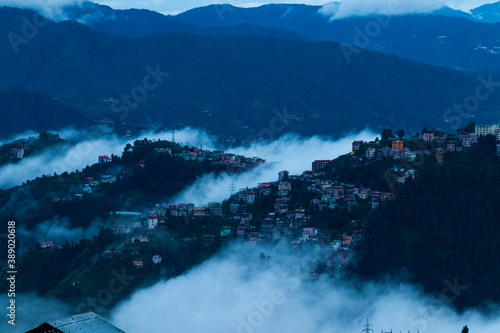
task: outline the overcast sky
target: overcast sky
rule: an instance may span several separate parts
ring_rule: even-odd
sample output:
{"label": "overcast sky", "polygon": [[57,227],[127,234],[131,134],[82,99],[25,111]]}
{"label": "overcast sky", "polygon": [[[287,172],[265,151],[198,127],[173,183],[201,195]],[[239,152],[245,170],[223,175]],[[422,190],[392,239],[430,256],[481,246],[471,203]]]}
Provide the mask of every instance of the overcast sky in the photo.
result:
{"label": "overcast sky", "polygon": [[[384,13],[384,9],[392,7],[396,4],[401,12],[398,14],[415,13],[426,13],[445,5],[466,11],[484,4],[498,1],[500,0],[337,0],[343,3],[342,16],[347,16],[355,14],[360,15],[365,15],[375,13]],[[167,14],[174,14],[188,10],[197,7],[206,6],[212,4],[221,4],[225,3],[241,7],[248,7],[257,6],[270,3],[302,3],[310,5],[322,5],[334,1],[322,0],[282,0],[278,1],[260,0],[93,0],[94,2],[106,5],[116,9],[127,9],[131,8],[148,9]],[[0,6],[4,5],[37,10],[47,15],[52,18],[57,17],[58,11],[61,6],[69,3],[80,2],[85,0],[0,0]]]}
{"label": "overcast sky", "polygon": [[[286,0],[276,1],[254,0],[96,0],[95,2],[108,5],[116,9],[137,8],[144,8],[153,10],[164,13],[174,13],[183,11],[197,7],[205,6],[211,4],[217,4],[228,3],[237,6],[244,7],[260,5],[270,3],[303,3],[311,5],[322,5],[332,1],[324,0]],[[486,3],[497,2],[493,0],[435,0],[434,3],[440,3],[447,4],[451,7],[464,10],[471,9]],[[398,1],[396,0],[363,0],[364,3],[368,3],[381,2],[386,3],[390,1]],[[428,0],[408,0],[417,5],[419,2],[428,3]],[[356,0],[344,0],[344,2],[360,2]],[[403,2],[407,0],[401,0]]]}

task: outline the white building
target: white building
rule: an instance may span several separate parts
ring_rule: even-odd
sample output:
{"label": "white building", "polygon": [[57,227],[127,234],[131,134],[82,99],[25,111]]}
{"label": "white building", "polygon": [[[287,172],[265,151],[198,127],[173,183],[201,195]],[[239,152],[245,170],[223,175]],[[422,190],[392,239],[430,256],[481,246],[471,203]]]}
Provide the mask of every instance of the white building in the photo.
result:
{"label": "white building", "polygon": [[497,124],[492,124],[490,125],[476,125],[475,128],[475,133],[478,137],[481,136],[492,135],[496,135],[496,130],[500,130],[500,126]]}
{"label": "white building", "polygon": [[162,257],[158,255],[154,255],[152,258],[153,264],[160,264],[162,261]]}
{"label": "white building", "polygon": [[147,224],[148,228],[150,229],[154,229],[158,224],[158,216],[150,214],[148,217]]}

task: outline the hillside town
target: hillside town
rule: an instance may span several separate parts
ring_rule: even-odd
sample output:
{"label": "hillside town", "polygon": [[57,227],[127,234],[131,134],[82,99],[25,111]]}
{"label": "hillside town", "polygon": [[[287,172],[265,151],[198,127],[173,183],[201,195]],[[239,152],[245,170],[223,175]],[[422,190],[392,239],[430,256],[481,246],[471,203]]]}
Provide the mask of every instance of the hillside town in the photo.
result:
{"label": "hillside town", "polygon": [[[322,230],[311,216],[319,212],[343,209],[350,211],[359,205],[371,210],[377,208],[383,201],[396,199],[396,192],[382,191],[358,184],[350,184],[327,178],[329,168],[335,168],[330,160],[316,160],[311,163],[311,168],[298,175],[291,175],[285,170],[279,172],[275,182],[261,183],[254,187],[241,189],[233,194],[224,202],[214,202],[198,206],[191,203],[167,203],[157,204],[145,213],[133,213],[136,217],[136,221],[125,223],[118,223],[112,226],[113,234],[125,237],[132,243],[145,243],[152,242],[155,234],[170,233],[168,226],[170,220],[189,222],[192,219],[213,217],[219,219],[221,224],[216,233],[206,233],[200,229],[198,238],[192,235],[170,235],[186,242],[200,242],[205,246],[210,246],[225,239],[235,238],[253,244],[284,240],[292,246],[299,246],[303,243],[314,242],[329,246],[332,254],[325,262],[328,268],[336,263],[340,265],[348,263],[352,249],[364,241],[365,229],[358,227],[357,220],[352,220],[350,231],[341,233],[332,238],[329,231]],[[497,153],[500,146],[500,128],[496,125],[478,125],[474,133],[459,132],[456,136],[444,135],[436,136],[431,132],[424,132],[421,136],[409,138],[388,138],[388,145],[382,147],[381,141],[368,142],[356,141],[352,142],[352,151],[344,156],[349,158],[349,167],[354,168],[383,160],[392,161],[397,164],[387,170],[400,185],[404,185],[406,181],[418,177],[417,169],[412,167],[412,162],[421,157],[434,155],[437,164],[442,164],[446,153],[463,151],[476,143],[479,137],[494,133],[497,143]],[[266,160],[258,158],[250,158],[220,151],[210,151],[197,148],[186,149],[174,154],[170,148],[155,148],[155,154],[175,156],[184,160],[197,162],[206,161],[217,164],[245,169],[265,165]],[[98,181],[90,177],[85,178],[83,193],[92,193],[92,189],[102,185],[115,183],[118,179],[113,175],[103,175]],[[310,198],[306,205],[297,205],[295,200],[304,190]],[[103,258],[122,258],[121,251],[104,251]],[[100,167],[112,162],[112,158],[102,154],[98,159]],[[40,245],[44,249],[61,247],[48,240]],[[144,258],[136,258],[132,261],[136,267],[143,267]],[[148,259],[155,264],[161,263],[161,257],[157,254]],[[271,202],[269,210],[262,210],[264,202]],[[138,160],[139,167],[144,168],[145,164],[144,160]],[[80,199],[82,194],[76,194]]]}

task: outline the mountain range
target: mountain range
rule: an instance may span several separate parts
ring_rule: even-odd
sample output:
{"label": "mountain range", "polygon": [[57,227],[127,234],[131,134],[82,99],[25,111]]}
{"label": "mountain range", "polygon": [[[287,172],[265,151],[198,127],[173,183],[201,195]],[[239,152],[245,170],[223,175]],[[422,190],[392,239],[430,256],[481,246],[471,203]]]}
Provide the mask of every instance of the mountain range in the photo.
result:
{"label": "mountain range", "polygon": [[447,67],[468,73],[484,70],[500,69],[499,45],[500,35],[500,3],[481,6],[468,13],[444,7],[429,14],[409,15],[400,15],[388,17],[364,16],[331,20],[336,3],[320,6],[285,4],[273,4],[250,8],[241,8],[228,5],[212,5],[193,9],[175,16],[166,16],[149,10],[114,10],[109,7],[95,4],[91,2],[84,2],[81,6],[65,6],[65,18],[84,23],[99,31],[131,37],[144,37],[155,33],[179,31],[216,36],[249,34],[262,37],[272,37],[302,40],[328,40],[386,53],[390,53],[406,58],[433,65]]}
{"label": "mountain range", "polygon": [[[184,13],[175,18],[148,11],[116,11],[90,3],[88,8],[73,9],[73,18],[87,21],[87,26],[76,21],[48,22],[23,41],[24,20],[35,16],[33,11],[4,7],[0,9],[0,35],[9,37],[0,40],[0,89],[18,88],[41,91],[78,110],[88,119],[110,119],[121,122],[143,123],[145,115],[167,127],[193,126],[203,128],[214,134],[243,138],[257,138],[270,131],[275,136],[291,131],[304,135],[320,134],[338,136],[357,128],[406,127],[408,132],[431,126],[450,130],[452,124],[445,122],[447,111],[475,92],[480,82],[475,78],[450,69],[422,64],[389,54],[355,49],[333,42],[307,36],[306,30],[323,31],[312,23],[320,17],[314,6],[273,5],[249,9],[233,8],[224,12],[224,26],[215,26],[217,8],[209,6]],[[438,16],[414,15],[393,18],[386,34],[401,38],[394,27],[402,25],[416,29],[421,20],[442,24],[444,29],[460,30]],[[493,95],[478,105],[478,109],[471,116],[482,122],[496,121],[500,98]],[[485,28],[497,26],[458,18],[443,18],[486,30],[476,33],[493,37]],[[301,34],[283,29],[283,24],[292,24],[297,20],[302,22]],[[456,56],[471,64],[482,59],[464,54]],[[276,26],[262,26],[280,14],[283,18]],[[243,14],[251,18],[259,17],[260,26],[243,20]],[[423,58],[426,49],[407,46]],[[93,8],[103,11],[100,15],[91,16]],[[355,18],[356,22],[365,22],[371,18]],[[420,30],[431,34],[432,26]],[[285,8],[292,8],[286,16],[282,15]],[[16,44],[14,36],[20,37],[23,42]],[[414,38],[424,44],[426,38]],[[455,42],[449,49],[459,48]],[[473,119],[463,118],[461,124]],[[35,127],[28,122],[25,128]],[[269,11],[267,18],[263,13]]]}
{"label": "mountain range", "polygon": [[78,128],[82,128],[93,124],[83,113],[56,100],[47,94],[36,91],[31,91],[20,89],[10,89],[8,90],[0,90],[0,113],[2,121],[0,123],[0,132],[2,137],[8,137],[19,133],[29,129],[38,132],[47,131],[56,128],[61,128],[70,125]]}

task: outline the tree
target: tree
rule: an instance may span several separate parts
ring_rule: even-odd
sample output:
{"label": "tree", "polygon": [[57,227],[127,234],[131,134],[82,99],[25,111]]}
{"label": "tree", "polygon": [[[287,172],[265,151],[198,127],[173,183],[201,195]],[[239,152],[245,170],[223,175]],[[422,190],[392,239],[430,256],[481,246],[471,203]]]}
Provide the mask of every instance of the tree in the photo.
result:
{"label": "tree", "polygon": [[426,128],[425,127],[422,131],[422,134],[429,133],[431,133],[431,131]]}
{"label": "tree", "polygon": [[381,135],[383,141],[388,140],[392,135],[393,137],[393,133],[392,129],[389,129],[387,128],[382,130]]}
{"label": "tree", "polygon": [[475,131],[475,125],[476,125],[474,121],[470,121],[467,125],[463,127],[458,129],[457,131],[458,133],[461,132],[474,133]]}
{"label": "tree", "polygon": [[432,132],[433,133],[435,137],[441,137],[445,135],[445,132],[441,130],[435,129],[433,129]]}
{"label": "tree", "polygon": [[395,133],[399,136],[398,137],[402,139],[402,137],[403,139],[405,135],[405,131],[404,129],[400,129]]}
{"label": "tree", "polygon": [[468,325],[465,325],[462,330],[462,333],[468,333],[469,331],[468,327],[466,326]]}

